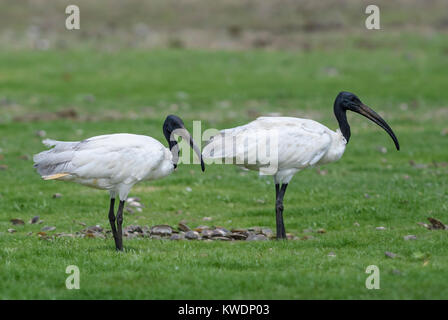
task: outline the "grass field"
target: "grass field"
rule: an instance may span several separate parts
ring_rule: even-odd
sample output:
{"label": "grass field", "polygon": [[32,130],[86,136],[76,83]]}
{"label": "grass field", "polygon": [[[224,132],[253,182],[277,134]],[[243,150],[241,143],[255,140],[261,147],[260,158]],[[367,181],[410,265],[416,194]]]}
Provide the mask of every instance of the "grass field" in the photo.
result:
{"label": "grass field", "polygon": [[[447,231],[428,230],[416,224],[432,217],[448,223],[448,129],[448,58],[448,42],[445,35],[436,33],[430,36],[402,35],[397,38],[375,37],[360,45],[359,39],[349,38],[345,48],[304,52],[231,52],[188,50],[121,50],[108,53],[89,49],[36,51],[0,51],[0,165],[4,165],[0,171],[0,299],[210,299],[415,299],[448,299],[448,258]],[[325,233],[311,233],[313,239],[282,242],[208,242],[125,239],[123,254],[115,252],[112,239],[68,239],[42,240],[35,234],[45,225],[57,227],[52,233],[80,231],[83,227],[74,221],[107,227],[108,193],[72,184],[41,180],[32,167],[31,155],[45,149],[35,131],[45,130],[47,137],[63,140],[78,140],[105,133],[126,132],[150,135],[164,142],[161,127],[166,114],[174,113],[182,117],[190,129],[194,120],[202,120],[203,129],[235,126],[269,113],[312,118],[334,129],[337,125],[332,112],[333,99],[340,90],[353,91],[368,105],[381,113],[395,131],[403,150],[397,153],[385,132],[358,115],[349,115],[353,138],[340,162],[322,168],[324,175],[313,169],[299,173],[289,186],[285,199],[285,222],[287,231],[302,238],[305,229],[326,229]],[[206,223],[227,227],[267,226],[275,230],[274,189],[272,179],[230,166],[209,165],[203,174],[197,165],[183,165],[167,179],[136,185],[130,195],[140,197],[146,206],[142,213],[125,216],[124,223],[144,225],[167,224],[175,226],[183,219],[192,227]],[[81,290],[66,290],[65,267],[77,264],[81,273]],[[365,289],[366,267],[377,264],[381,273],[381,290]],[[57,116],[54,112],[68,109],[76,112],[72,118]],[[31,226],[27,221],[38,214],[45,224]],[[11,226],[13,217],[26,220],[25,226]],[[417,240],[404,241],[405,235],[417,235]],[[393,259],[385,256],[386,250],[398,255]],[[53,199],[53,193],[62,193],[62,198]],[[17,233],[8,233],[7,228],[15,228]],[[204,222],[206,215],[214,220]]]}

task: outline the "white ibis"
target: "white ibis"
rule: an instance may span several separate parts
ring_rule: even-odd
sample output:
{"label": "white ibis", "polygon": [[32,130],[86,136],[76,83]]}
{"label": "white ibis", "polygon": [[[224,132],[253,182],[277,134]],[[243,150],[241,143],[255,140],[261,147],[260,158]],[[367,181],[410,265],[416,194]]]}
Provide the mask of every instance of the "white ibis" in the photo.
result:
{"label": "white ibis", "polygon": [[[287,239],[283,219],[283,200],[288,183],[297,172],[308,167],[325,164],[339,160],[343,154],[351,136],[350,127],[347,121],[346,112],[348,110],[358,113],[366,117],[384,129],[392,138],[398,151],[399,143],[390,126],[375,112],[363,103],[355,94],[348,92],[340,92],[334,101],[334,113],[339,125],[339,129],[334,131],[313,120],[288,117],[261,117],[245,125],[221,131],[218,135],[213,136],[203,150],[203,156],[207,159],[224,160],[228,163],[232,163],[253,170],[259,170],[261,174],[268,165],[266,154],[276,154],[276,171],[273,172],[276,191],[276,221],[277,239]],[[267,145],[268,153],[253,152],[262,148],[261,143],[268,141],[277,141],[276,145]],[[247,163],[250,154],[255,157],[254,161]],[[270,137],[268,140],[259,139],[260,135]]]}
{"label": "white ibis", "polygon": [[[178,116],[171,115],[166,118],[163,127],[163,133],[169,144],[169,149],[157,140],[148,136],[124,133],[96,136],[82,141],[70,142],[57,141],[47,139],[42,142],[46,145],[55,147],[34,156],[34,166],[44,180],[59,180],[76,182],[96,189],[110,190],[110,200],[109,219],[117,250],[123,251],[122,236],[123,208],[128,195],[133,185],[141,181],[160,179],[172,173],[177,166],[179,154],[179,149],[174,134],[178,135],[187,141],[200,158],[202,171],[205,169],[201,153],[186,129],[182,120]],[[115,199],[117,195],[120,201],[116,217],[114,211]]]}

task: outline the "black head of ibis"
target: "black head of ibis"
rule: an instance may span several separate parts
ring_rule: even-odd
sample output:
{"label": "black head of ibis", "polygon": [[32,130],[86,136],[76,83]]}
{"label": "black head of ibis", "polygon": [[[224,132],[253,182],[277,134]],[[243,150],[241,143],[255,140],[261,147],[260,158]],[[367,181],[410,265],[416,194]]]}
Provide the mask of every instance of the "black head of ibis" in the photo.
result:
{"label": "black head of ibis", "polygon": [[334,104],[334,112],[339,124],[341,131],[345,138],[348,144],[351,135],[350,131],[350,127],[347,121],[346,112],[348,110],[355,112],[362,115],[375,123],[384,129],[390,136],[394,142],[397,150],[401,149],[400,148],[399,143],[393,131],[383,118],[377,114],[374,110],[362,103],[360,99],[354,94],[349,92],[340,92],[336,98]]}
{"label": "black head of ibis", "polygon": [[187,129],[185,127],[182,119],[175,115],[168,115],[163,125],[163,132],[166,139],[169,145],[169,148],[173,154],[173,161],[174,167],[176,169],[180,151],[178,147],[178,143],[174,135],[175,134],[181,137],[189,142],[190,146],[194,151],[197,155],[201,163],[201,167],[202,171],[205,171],[205,167],[201,153]]}

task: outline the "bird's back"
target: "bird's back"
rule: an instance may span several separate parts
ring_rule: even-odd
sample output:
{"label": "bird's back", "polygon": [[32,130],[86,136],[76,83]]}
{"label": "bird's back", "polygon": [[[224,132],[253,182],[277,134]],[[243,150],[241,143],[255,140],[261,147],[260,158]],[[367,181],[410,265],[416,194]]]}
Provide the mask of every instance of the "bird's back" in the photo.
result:
{"label": "bird's back", "polygon": [[299,169],[316,164],[322,159],[328,150],[336,133],[332,131],[325,126],[313,120],[289,117],[261,117],[245,125],[229,129],[222,130],[219,134],[213,137],[203,150],[203,154],[205,158],[214,159],[231,159],[236,162],[248,161],[251,154],[256,156],[255,164],[244,164],[243,166],[248,168],[257,170],[264,167],[266,163],[276,157],[278,169],[281,170],[293,168]]}
{"label": "bird's back", "polygon": [[131,184],[151,177],[164,160],[171,160],[171,153],[158,141],[148,136],[123,133],[97,136],[82,141],[68,142],[49,140],[45,140],[44,144],[53,148],[38,154],[34,156],[35,167],[40,175],[45,178],[52,177],[62,180],[73,180],[77,182],[105,189],[109,189],[116,184],[122,183]]}

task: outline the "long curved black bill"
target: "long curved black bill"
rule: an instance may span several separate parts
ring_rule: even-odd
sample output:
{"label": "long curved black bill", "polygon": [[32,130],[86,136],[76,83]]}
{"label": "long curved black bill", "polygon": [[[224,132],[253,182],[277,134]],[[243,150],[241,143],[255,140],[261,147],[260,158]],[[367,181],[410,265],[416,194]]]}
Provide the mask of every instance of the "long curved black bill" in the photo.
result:
{"label": "long curved black bill", "polygon": [[384,129],[390,136],[394,142],[395,145],[397,150],[400,150],[400,148],[398,140],[395,135],[393,131],[384,119],[383,119],[373,110],[367,106],[363,104],[361,104],[358,109],[354,111],[364,116],[378,125]]}
{"label": "long curved black bill", "polygon": [[204,173],[205,170],[205,166],[202,155],[199,149],[195,143],[189,132],[185,129],[182,129],[178,131],[180,132],[175,132],[180,136],[189,142],[190,146],[197,155],[200,160],[201,165],[201,169]]}
{"label": "long curved black bill", "polygon": [[201,165],[201,169],[204,173],[205,169],[205,166],[202,155],[199,149],[190,136],[189,143],[190,141],[190,146],[195,152],[200,160]]}

